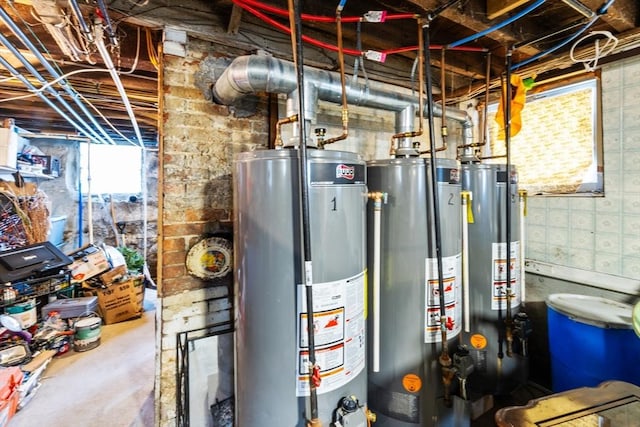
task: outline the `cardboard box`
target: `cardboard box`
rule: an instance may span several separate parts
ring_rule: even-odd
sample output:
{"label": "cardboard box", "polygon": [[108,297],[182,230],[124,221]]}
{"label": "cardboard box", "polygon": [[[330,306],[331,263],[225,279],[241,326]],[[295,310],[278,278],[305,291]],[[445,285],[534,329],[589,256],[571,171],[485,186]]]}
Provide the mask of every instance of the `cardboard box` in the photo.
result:
{"label": "cardboard box", "polygon": [[89,245],[68,255],[74,260],[68,269],[71,271],[71,283],[80,283],[86,280],[110,269],[111,267],[103,250],[93,245]]}
{"label": "cardboard box", "polygon": [[116,281],[123,279],[127,273],[127,269],[126,265],[119,265],[108,271],[100,275],[100,279],[104,285],[109,285]]}
{"label": "cardboard box", "polygon": [[98,299],[98,305],[100,313],[105,324],[111,324],[116,323],[134,318],[140,317],[143,311],[144,287],[143,276],[136,276],[120,282],[114,282],[103,288],[93,290]]}

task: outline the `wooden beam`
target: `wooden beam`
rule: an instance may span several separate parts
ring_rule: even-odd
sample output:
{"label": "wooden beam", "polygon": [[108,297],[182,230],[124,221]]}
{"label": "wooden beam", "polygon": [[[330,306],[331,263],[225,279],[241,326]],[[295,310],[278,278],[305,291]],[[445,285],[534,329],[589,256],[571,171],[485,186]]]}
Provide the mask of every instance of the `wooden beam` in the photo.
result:
{"label": "wooden beam", "polygon": [[[467,28],[471,34],[480,32],[489,29],[494,24],[483,18],[485,7],[483,0],[469,0],[465,6],[465,11],[461,13],[456,7],[451,7],[443,11],[439,16],[445,18],[458,25]],[[521,36],[516,34],[508,29],[512,26],[507,26],[491,32],[484,36],[489,39],[504,46],[509,45],[521,40]],[[407,0],[408,2],[424,8],[425,11],[435,10],[439,5],[439,0]],[[533,46],[525,46],[520,50],[524,53],[530,56],[535,55],[541,51]],[[540,29],[530,28],[522,28],[522,33],[538,34]],[[468,12],[473,11],[473,13]]]}
{"label": "wooden beam", "polygon": [[238,34],[239,28],[241,23],[242,15],[242,8],[238,6],[235,2],[232,7],[231,15],[229,20],[229,24],[227,29],[227,33],[232,34]]}
{"label": "wooden beam", "polygon": [[528,2],[530,0],[487,0],[487,18],[491,20],[501,16],[511,11],[512,10],[521,6]]}
{"label": "wooden beam", "polygon": [[[600,19],[610,25],[618,32],[622,32],[630,30],[636,27],[636,23],[640,21],[640,6],[638,0],[616,0],[611,6],[605,14],[601,15]],[[595,12],[603,4],[603,0],[580,0],[583,4]]]}

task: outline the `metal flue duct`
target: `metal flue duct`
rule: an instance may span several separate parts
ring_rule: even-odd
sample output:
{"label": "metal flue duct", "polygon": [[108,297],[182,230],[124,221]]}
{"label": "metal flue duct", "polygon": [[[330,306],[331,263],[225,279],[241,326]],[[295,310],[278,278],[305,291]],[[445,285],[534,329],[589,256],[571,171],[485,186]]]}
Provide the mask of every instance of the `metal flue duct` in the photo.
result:
{"label": "metal flue duct", "polygon": [[[296,71],[293,63],[266,55],[249,55],[237,57],[216,81],[213,90],[214,101],[223,105],[230,105],[246,95],[260,92],[289,94],[296,89]],[[346,93],[349,104],[395,112],[401,114],[412,107],[414,111],[418,111],[418,101],[415,96],[397,91],[376,89],[360,83],[351,83],[346,86]],[[343,95],[339,73],[304,66],[305,80],[305,87],[312,87],[317,94],[317,99],[339,104]],[[447,118],[462,123],[464,144],[473,143],[472,121],[465,111],[447,108]],[[442,117],[442,107],[436,104],[425,105],[425,113],[432,107],[434,116]],[[396,120],[398,124],[404,120]]]}

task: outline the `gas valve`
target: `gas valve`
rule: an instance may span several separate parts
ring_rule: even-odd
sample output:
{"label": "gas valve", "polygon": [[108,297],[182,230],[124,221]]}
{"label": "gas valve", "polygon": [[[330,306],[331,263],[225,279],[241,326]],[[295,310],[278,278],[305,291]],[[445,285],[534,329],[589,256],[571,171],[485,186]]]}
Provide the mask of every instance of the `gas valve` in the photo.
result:
{"label": "gas valve", "polygon": [[528,338],[532,332],[532,323],[528,315],[524,312],[519,312],[515,317],[513,322],[514,326],[514,335],[519,339],[521,346],[521,352],[522,356],[528,356]]}
{"label": "gas valve", "polygon": [[460,345],[454,354],[453,359],[453,363],[455,368],[457,372],[457,376],[461,378],[466,378],[473,372],[474,368],[474,361],[469,352],[466,346]]}
{"label": "gas valve", "polygon": [[368,412],[360,404],[358,400],[355,396],[345,396],[340,401],[338,407],[335,412],[335,420],[333,424],[334,427],[368,427]]}
{"label": "gas valve", "polygon": [[466,391],[466,381],[468,377],[474,370],[474,361],[466,346],[460,344],[453,356],[453,365],[460,382],[461,396],[463,399],[467,400]]}

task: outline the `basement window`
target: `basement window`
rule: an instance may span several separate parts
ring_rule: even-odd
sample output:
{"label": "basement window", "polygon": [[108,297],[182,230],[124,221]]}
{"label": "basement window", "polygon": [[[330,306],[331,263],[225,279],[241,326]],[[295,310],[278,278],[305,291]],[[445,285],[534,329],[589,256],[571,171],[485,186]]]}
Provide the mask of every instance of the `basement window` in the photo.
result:
{"label": "basement window", "polygon": [[[567,195],[571,194],[592,195],[603,195],[603,155],[600,99],[601,95],[599,78],[590,79],[540,90],[533,89],[528,95],[522,113],[522,127],[519,133],[511,137],[511,163],[517,167],[520,188],[527,190],[529,195]],[[505,155],[505,140],[497,137],[499,128],[494,118],[499,104],[495,103],[488,108],[490,147],[492,156]],[[502,159],[491,160],[497,162],[506,160]]]}
{"label": "basement window", "polygon": [[127,146],[94,144],[80,143],[80,156],[82,193],[86,195],[89,189],[88,174],[91,173],[91,194],[139,194],[141,190],[142,153],[140,147]]}

